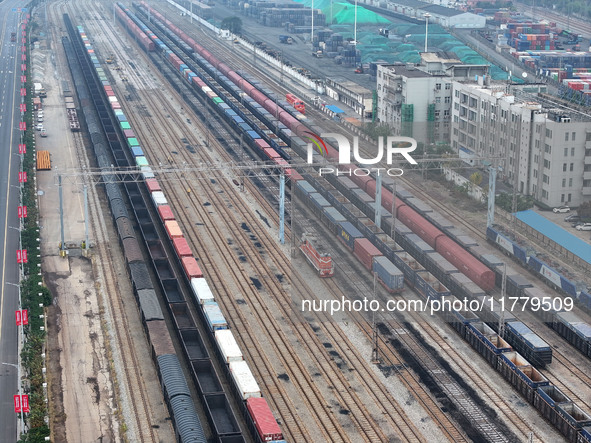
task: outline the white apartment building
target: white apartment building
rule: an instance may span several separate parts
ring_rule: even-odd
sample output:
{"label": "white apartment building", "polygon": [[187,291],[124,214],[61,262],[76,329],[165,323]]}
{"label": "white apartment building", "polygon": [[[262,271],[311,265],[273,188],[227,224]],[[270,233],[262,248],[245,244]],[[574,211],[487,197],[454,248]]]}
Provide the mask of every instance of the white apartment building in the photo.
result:
{"label": "white apartment building", "polygon": [[591,198],[591,116],[550,103],[525,94],[513,95],[506,92],[506,85],[495,87],[478,85],[473,83],[453,82],[451,144],[465,161],[476,166],[482,166],[482,157],[499,166],[499,177],[515,187],[522,194],[534,196],[539,203],[552,207],[567,203],[575,207]]}

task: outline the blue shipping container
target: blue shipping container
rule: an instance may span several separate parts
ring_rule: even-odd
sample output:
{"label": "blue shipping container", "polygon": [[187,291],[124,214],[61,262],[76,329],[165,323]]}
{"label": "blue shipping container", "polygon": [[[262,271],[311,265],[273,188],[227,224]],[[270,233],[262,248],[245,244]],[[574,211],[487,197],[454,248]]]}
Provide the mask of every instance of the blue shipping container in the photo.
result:
{"label": "blue shipping container", "polygon": [[379,257],[374,257],[372,270],[377,273],[378,276],[387,288],[393,291],[399,291],[403,289],[404,285],[404,274],[386,257],[383,256]]}
{"label": "blue shipping container", "polygon": [[140,146],[134,146],[131,148],[132,154],[135,157],[143,156],[144,155],[142,150]]}
{"label": "blue shipping container", "polygon": [[363,236],[359,230],[355,226],[349,222],[342,222],[338,224],[340,227],[340,232],[339,236],[344,243],[352,250],[354,249],[354,243],[356,238],[363,238]]}
{"label": "blue shipping container", "polygon": [[323,211],[329,221],[332,225],[335,225],[341,222],[345,222],[346,218],[335,208],[331,206],[330,206],[323,208]]}
{"label": "blue shipping container", "polygon": [[210,331],[213,331],[221,329],[228,329],[228,325],[226,320],[223,315],[216,301],[207,301],[202,305],[203,309]]}
{"label": "blue shipping container", "polygon": [[308,182],[304,180],[301,180],[297,181],[297,187],[300,188],[301,192],[306,195],[316,192],[315,188]]}

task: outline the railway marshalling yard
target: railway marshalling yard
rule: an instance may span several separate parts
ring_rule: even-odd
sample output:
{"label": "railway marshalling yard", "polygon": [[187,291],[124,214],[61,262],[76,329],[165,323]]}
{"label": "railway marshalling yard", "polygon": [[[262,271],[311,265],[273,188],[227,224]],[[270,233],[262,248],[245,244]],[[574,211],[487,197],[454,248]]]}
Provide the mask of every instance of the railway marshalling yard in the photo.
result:
{"label": "railway marshalling yard", "polygon": [[[44,85],[49,96],[43,101],[49,137],[36,139],[36,148],[50,150],[52,170],[37,173],[44,280],[54,294],[54,304],[47,312],[48,335],[47,360],[52,441],[175,441],[175,433],[134,293],[103,185],[88,186],[91,251],[86,258],[78,246],[84,239],[83,173],[63,180],[65,240],[70,247],[68,258],[59,257],[60,228],[56,176],[97,167],[88,134],[69,132],[63,100],[64,85],[74,85],[61,38],[67,35],[63,15],[67,13],[75,26],[82,25],[149,163],[155,169],[171,169],[156,176],[181,228],[255,378],[287,441],[393,441],[563,441],[563,436],[448,323],[427,313],[343,310],[332,315],[324,310],[302,311],[303,301],[376,300],[382,307],[390,300],[423,300],[410,287],[397,294],[388,294],[291,185],[286,215],[285,244],[278,243],[278,177],[262,169],[199,169],[203,166],[245,162],[244,144],[208,105],[197,116],[180,95],[186,92],[171,85],[166,69],[157,67],[114,16],[110,2],[48,2],[46,36],[31,54],[44,54],[39,66],[45,69]],[[553,349],[554,361],[540,372],[587,413],[591,413],[591,380],[586,369],[590,360],[530,313],[514,313]],[[485,209],[454,194],[431,174],[408,173],[398,182],[486,247]],[[152,2],[154,7],[236,71],[248,72],[281,97],[295,88],[289,81],[279,82],[279,73],[259,62],[255,68],[244,49],[214,37],[165,2]],[[183,343],[174,328],[178,323],[163,293],[159,301],[205,434],[213,439],[217,433],[200,398],[200,387],[191,374],[194,363],[183,357]],[[255,441],[257,434],[250,433],[240,397],[236,396],[203,322],[195,321],[224,390],[228,394],[228,404],[245,441]],[[331,255],[336,276],[322,280],[298,249],[303,234],[314,238],[317,246]],[[307,105],[307,119],[332,132],[347,131],[316,107]],[[199,307],[188,302],[189,316],[200,320]],[[523,269],[523,274],[541,287],[545,285]],[[182,269],[178,264],[171,269],[180,281]],[[43,23],[42,11],[35,10],[34,21]],[[500,223],[510,226],[509,216],[499,215]],[[165,248],[170,257],[175,251],[169,243]],[[161,270],[149,268],[153,280]],[[590,324],[589,314],[576,312]],[[165,235],[164,228],[156,226],[156,232]]]}

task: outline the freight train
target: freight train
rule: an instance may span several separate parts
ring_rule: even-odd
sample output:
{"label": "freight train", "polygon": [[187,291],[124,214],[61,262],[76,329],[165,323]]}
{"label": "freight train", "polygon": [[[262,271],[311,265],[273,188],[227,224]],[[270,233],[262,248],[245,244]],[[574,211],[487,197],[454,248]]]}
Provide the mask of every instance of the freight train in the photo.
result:
{"label": "freight train", "polygon": [[[455,269],[462,269],[478,281],[483,289],[488,290],[495,286],[491,281],[498,283],[494,273],[471,255],[461,248],[462,240],[470,241],[469,237],[462,235],[458,235],[465,238],[453,242],[449,239],[454,235],[446,236],[431,224],[423,225],[421,220],[411,211],[405,209],[407,220],[416,220],[414,229],[424,236],[450,258],[456,257],[455,261],[459,266]],[[258,103],[267,113],[272,114],[290,130],[281,132],[288,133],[290,137],[294,135],[302,135],[310,129],[306,125],[299,121],[289,112],[277,106],[277,104],[263,93],[253,86],[253,84],[231,70],[221,63],[199,45],[189,39],[188,43],[195,53],[199,54],[205,58],[210,68],[223,68],[219,72],[226,78],[232,81],[233,85],[226,85],[234,89],[238,86]],[[371,178],[351,176],[351,179],[370,195],[375,195],[375,181]],[[403,204],[386,189],[382,193],[382,200],[386,209],[399,209]],[[465,293],[471,282],[461,278],[459,273],[450,278],[450,281],[455,282],[455,289]],[[297,139],[293,139],[299,154],[304,155],[306,147],[304,141]],[[186,42],[188,38],[181,31],[177,35],[180,39]],[[421,232],[421,226],[427,226],[429,231]],[[456,248],[463,252],[454,255]],[[498,317],[498,313],[491,314],[493,319]],[[482,248],[474,242],[470,245]],[[412,205],[408,204],[409,208],[414,211]],[[162,20],[165,25],[168,21]],[[151,9],[152,14],[157,13]],[[440,254],[444,261],[443,254]],[[518,329],[515,334],[519,334]],[[494,325],[495,321],[490,322]]]}
{"label": "freight train", "polygon": [[[282,440],[282,433],[238,348],[226,321],[171,210],[124,113],[110,86],[82,27],[77,27],[85,54],[89,68],[102,85],[101,91],[95,85],[93,99],[102,101],[99,107],[107,118],[101,119],[107,137],[98,131],[98,125],[89,125],[98,164],[102,168],[111,168],[111,163],[105,145],[110,143],[116,162],[132,158],[146,180],[145,185],[151,201],[146,202],[137,183],[126,183],[126,190],[142,235],[159,279],[160,288],[166,298],[166,304],[172,314],[179,337],[191,366],[191,373],[200,392],[201,398],[218,441],[244,441],[238,425],[198,329],[185,301],[171,267],[170,260],[154,228],[154,221],[149,215],[146,205],[153,204],[156,208],[178,261],[191,288],[195,302],[218,353],[222,359],[237,394],[243,401],[243,409],[256,441]],[[164,396],[171,411],[178,438],[182,441],[206,441],[166,325],[154,288],[119,187],[113,180],[105,176],[105,188],[124,252],[129,273],[163,389]],[[106,123],[110,114],[111,121],[117,122],[118,128]],[[124,145],[112,140],[118,136],[124,141]],[[104,107],[105,102],[109,104],[110,112]]]}
{"label": "freight train", "polygon": [[[536,314],[541,317],[544,322],[555,330],[582,353],[591,359],[591,326],[571,312],[574,302],[586,311],[591,312],[591,299],[586,291],[577,291],[576,285],[530,252],[504,234],[497,227],[487,227],[487,239],[498,247],[506,254],[513,258],[533,273],[543,279],[552,287],[567,295],[563,298],[554,298],[547,292],[535,287],[530,283],[513,276],[517,273],[508,267],[505,272],[507,276],[507,290],[511,295],[527,298],[530,302],[535,300],[535,306],[541,306],[544,300],[552,300],[551,304],[542,309],[532,309]],[[504,271],[503,266],[495,266],[496,273],[501,276]]]}
{"label": "freight train", "polygon": [[[305,158],[307,153],[307,145],[300,140],[293,140],[293,135],[306,138],[310,131],[320,133],[318,128],[310,127],[296,118],[292,113],[282,107],[267,94],[240,75],[176,27],[143,1],[139,3],[143,10],[149,10],[153,16],[177,35],[177,40],[189,45],[195,53],[206,60],[207,65],[229,80],[227,84],[228,88],[239,88],[261,106],[268,113],[280,121],[287,128],[283,132],[282,137],[289,142],[293,141],[292,148],[297,150],[299,145],[298,154]],[[416,233],[427,238],[440,254],[445,257],[473,281],[486,291],[492,290],[495,284],[493,272],[459,245],[409,207],[403,209],[405,219]],[[376,180],[371,177],[361,177],[353,174],[354,165],[338,165],[341,172],[349,171],[354,182],[372,197],[375,196]],[[393,196],[391,192],[384,188],[382,192],[382,204],[387,211],[392,212],[392,207],[395,203],[397,211],[405,205]],[[338,150],[327,143],[325,157],[334,160],[338,159]]]}
{"label": "freight train", "polygon": [[[509,314],[505,325],[507,341],[498,335],[489,325],[498,323],[498,311],[495,318],[490,314],[481,320],[475,313],[469,310],[452,308],[441,312],[442,317],[498,372],[531,404],[572,443],[588,442],[591,435],[591,416],[585,412],[555,386],[524,357],[513,348],[508,342],[516,343],[536,360],[551,357],[550,347],[544,343],[523,324]],[[373,259],[374,267],[379,259],[393,258],[388,264],[404,270],[404,279],[408,286],[416,290],[427,304],[441,302],[444,297],[450,301],[450,306],[454,306],[457,299],[437,280],[424,268],[404,251],[390,247],[382,254],[376,255]],[[341,238],[348,247],[352,240],[363,238],[363,234],[338,211],[346,208],[335,206],[323,206],[320,218],[331,232],[341,232]],[[403,226],[396,233],[396,238],[402,243],[406,243],[405,238],[415,236],[410,230]],[[302,200],[313,212],[318,213],[316,206],[312,198]],[[304,186],[310,195],[316,189],[306,181],[300,181],[297,186]],[[356,217],[359,227],[370,225],[366,220]],[[529,343],[530,347],[526,348],[525,343]]]}
{"label": "freight train", "polygon": [[[402,211],[406,222],[411,224],[411,228],[425,239],[429,247],[434,247],[434,251],[439,251],[437,255],[428,256],[433,259],[424,266],[442,280],[439,264],[446,263],[448,268],[453,268],[454,274],[443,277],[443,283],[455,292],[463,297],[473,298],[477,296],[484,297],[484,291],[478,288],[470,279],[488,290],[493,288],[495,284],[495,275],[490,269],[477,260],[458,243],[453,241],[440,230],[427,221],[417,212],[425,207],[420,201],[409,197],[404,204],[396,197],[396,212]],[[162,24],[171,26],[180,41],[191,46],[193,54],[201,54],[203,48],[196,43],[154,10],[150,8],[150,13],[158,20],[162,20]],[[371,177],[358,177],[352,176],[349,182],[356,187],[355,179],[361,183],[357,194],[360,198],[365,193],[372,195],[375,191],[375,180]],[[389,190],[383,190],[382,201],[386,207],[393,205],[394,198]],[[457,240],[475,244],[464,235],[456,235]],[[213,73],[220,80],[229,78],[219,72]],[[416,242],[410,242],[409,245],[401,245],[415,250]],[[548,363],[552,357],[544,357],[540,362],[541,364]],[[464,278],[458,271],[465,273],[471,279]],[[521,350],[526,353],[531,352],[526,347]],[[204,64],[212,68],[210,61]],[[294,139],[296,145],[302,140]],[[298,181],[300,177],[295,177],[293,181]],[[346,198],[351,198],[351,194],[346,194]],[[428,264],[436,260],[432,267]],[[236,89],[236,85],[232,84],[232,88]],[[241,87],[246,84],[242,82]],[[177,63],[181,63],[180,58]],[[466,265],[471,262],[471,266]],[[147,8],[144,2],[143,6]]]}

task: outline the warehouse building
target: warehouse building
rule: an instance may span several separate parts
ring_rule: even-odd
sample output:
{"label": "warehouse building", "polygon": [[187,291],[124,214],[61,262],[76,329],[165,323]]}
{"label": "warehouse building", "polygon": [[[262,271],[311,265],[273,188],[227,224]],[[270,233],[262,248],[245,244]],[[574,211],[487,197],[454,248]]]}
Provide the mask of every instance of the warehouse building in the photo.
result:
{"label": "warehouse building", "polygon": [[483,166],[481,158],[496,158],[492,163],[499,166],[500,178],[517,189],[520,193],[533,196],[542,204],[550,207],[566,204],[577,206],[591,198],[591,116],[558,106],[555,102],[547,103],[540,97],[516,91],[510,94],[506,92],[506,85],[491,86],[454,81],[452,89],[452,146],[467,163],[476,166]]}
{"label": "warehouse building", "polygon": [[[390,0],[385,5],[381,3],[378,5],[399,14],[416,19],[423,20],[426,13],[430,13],[429,23],[435,23],[447,28],[456,28],[473,29],[484,28],[486,25],[486,17],[436,4],[415,0]],[[375,5],[374,0],[366,0],[365,3]]]}

